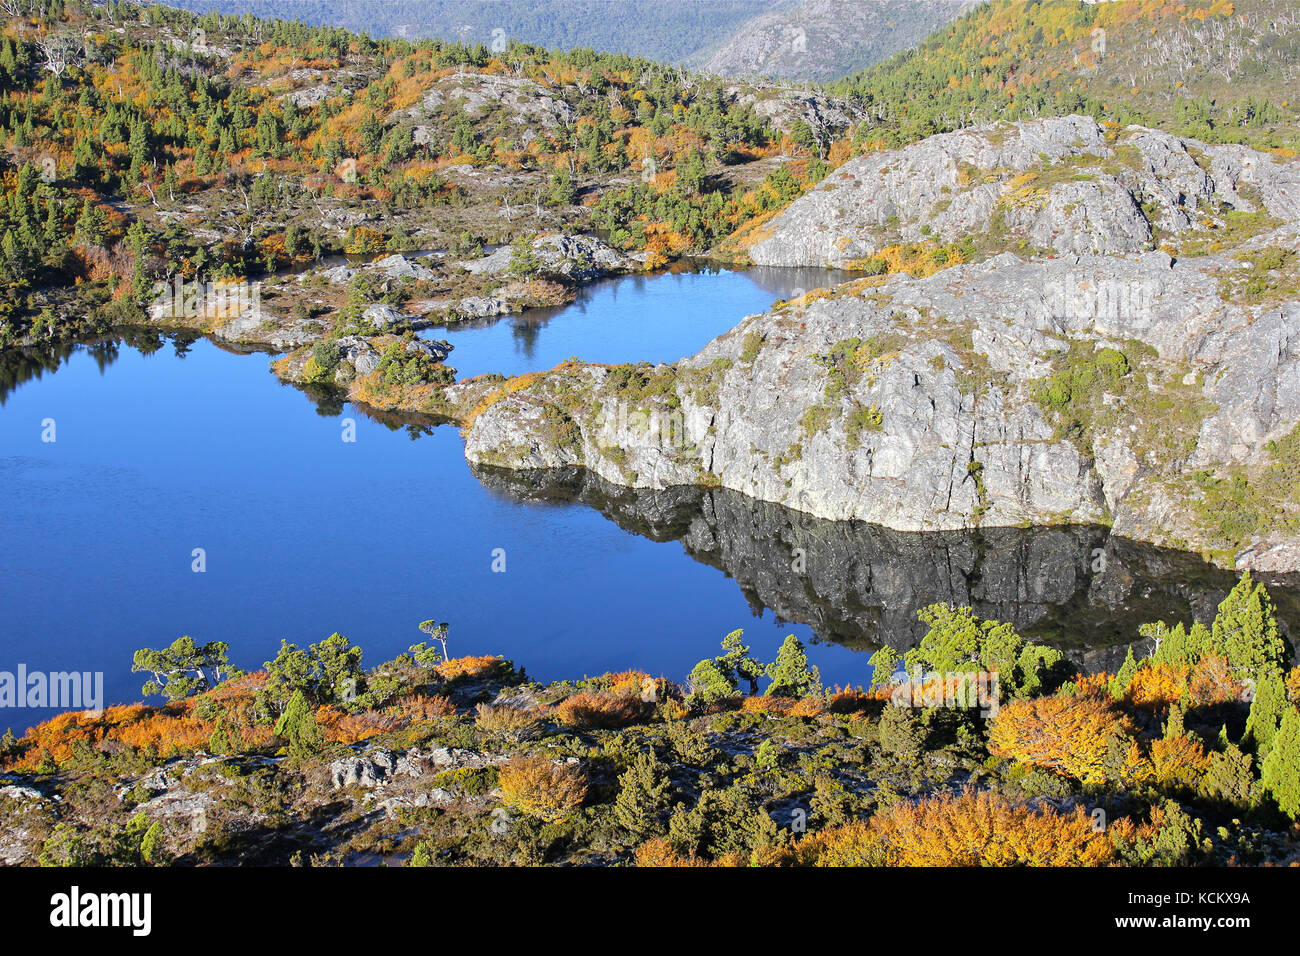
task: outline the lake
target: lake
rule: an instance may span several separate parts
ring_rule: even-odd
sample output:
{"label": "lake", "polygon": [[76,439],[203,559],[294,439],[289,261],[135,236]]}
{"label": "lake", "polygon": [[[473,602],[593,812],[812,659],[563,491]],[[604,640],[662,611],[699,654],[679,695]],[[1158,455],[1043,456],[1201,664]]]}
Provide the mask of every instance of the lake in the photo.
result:
{"label": "lake", "polygon": [[[415,624],[427,618],[449,621],[451,654],[503,654],[544,681],[634,667],[679,680],[731,630],[742,626],[757,655],[770,660],[787,632],[799,634],[827,684],[868,682],[867,652],[883,640],[903,648],[920,636],[914,610],[935,600],[956,600],[1060,643],[1087,666],[1105,666],[1145,619],[1210,613],[1234,578],[1190,556],[1111,539],[1103,529],[1006,529],[967,534],[902,534],[864,525],[820,521],[723,491],[634,492],[605,485],[584,473],[517,475],[471,470],[457,429],[374,418],[349,404],[318,403],[272,376],[266,355],[235,355],[203,339],[145,335],[0,360],[0,671],[104,671],[107,703],[138,699],[144,675],[130,673],[131,652],[188,634],[197,641],[227,640],[234,663],[252,670],[273,656],[282,638],[304,646],[339,631],[364,648],[369,665],[391,657],[423,638]],[[448,362],[464,375],[548,368],[573,354],[590,361],[670,361],[694,352],[749,313],[836,278],[821,270],[705,270],[607,280],[587,288],[571,306],[433,334],[457,346]],[[52,712],[30,708],[0,717],[16,734]],[[1295,614],[1295,589],[1275,593],[1285,617]],[[356,442],[342,441],[345,419],[355,420]],[[798,570],[790,558],[797,547],[807,556]],[[194,571],[195,549],[202,549],[205,570]]]}

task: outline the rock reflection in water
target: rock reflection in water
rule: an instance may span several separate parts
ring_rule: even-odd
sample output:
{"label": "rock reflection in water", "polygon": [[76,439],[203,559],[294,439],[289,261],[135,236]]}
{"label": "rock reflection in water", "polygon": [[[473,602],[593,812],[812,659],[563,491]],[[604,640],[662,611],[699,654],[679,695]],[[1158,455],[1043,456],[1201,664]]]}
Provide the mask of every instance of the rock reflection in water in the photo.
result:
{"label": "rock reflection in water", "polygon": [[[681,487],[651,491],[614,486],[581,469],[540,472],[512,472],[476,467],[475,474],[488,489],[524,501],[580,502],[596,509],[624,529],[659,542],[679,541],[691,557],[721,570],[736,581],[756,612],[767,608],[782,619],[808,625],[819,639],[867,651],[886,643],[900,650],[913,646],[926,632],[915,611],[937,601],[971,606],[982,617],[1012,622],[1023,634],[1058,646],[1087,671],[1117,668],[1144,621],[1197,619],[1208,622],[1237,577],[1188,553],[1159,548],[1115,536],[1099,526],[993,528],[967,532],[901,532],[863,523],[826,521],[724,489]],[[1270,581],[1283,625],[1300,620],[1299,581],[1280,579]]]}

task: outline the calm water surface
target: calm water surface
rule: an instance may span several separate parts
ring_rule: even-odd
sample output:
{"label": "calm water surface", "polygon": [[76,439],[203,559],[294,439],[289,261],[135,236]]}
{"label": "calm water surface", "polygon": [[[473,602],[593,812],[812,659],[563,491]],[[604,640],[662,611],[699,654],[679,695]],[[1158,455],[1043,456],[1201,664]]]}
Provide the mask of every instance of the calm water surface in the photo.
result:
{"label": "calm water surface", "polygon": [[[819,522],[722,492],[631,493],[577,477],[477,474],[467,466],[457,430],[383,424],[350,405],[328,408],[273,378],[265,356],[232,355],[207,341],[155,340],[142,348],[120,342],[77,347],[39,374],[24,360],[0,365],[0,670],[103,671],[108,702],[138,699],[142,675],[130,674],[131,653],[188,634],[198,641],[225,640],[239,666],[254,669],[272,657],[282,638],[304,645],[339,631],[361,646],[373,665],[423,638],[414,625],[427,617],[450,621],[453,654],[502,653],[542,680],[637,667],[679,680],[731,630],[742,626],[757,654],[770,659],[787,631],[800,634],[828,684],[869,681],[864,649],[885,640],[903,647],[916,638],[915,607],[934,600],[960,600],[1081,647],[1114,644],[1157,611],[1191,614],[1211,609],[1231,580],[1181,556],[1120,548],[1103,576],[1087,570],[1104,531],[949,536],[899,535],[864,526]],[[591,361],[674,361],[780,297],[832,281],[824,271],[766,270],[634,277],[598,284],[567,308],[437,335],[457,345],[450,361],[463,375],[547,368],[574,354]],[[0,724],[20,732],[50,711],[0,712]],[[788,564],[793,541],[807,546],[809,572],[795,575]],[[343,419],[355,419],[356,443],[342,442]],[[206,572],[191,570],[196,547],[206,552]],[[54,420],[56,442],[41,441],[45,421]],[[492,571],[496,549],[504,551],[505,573]]]}

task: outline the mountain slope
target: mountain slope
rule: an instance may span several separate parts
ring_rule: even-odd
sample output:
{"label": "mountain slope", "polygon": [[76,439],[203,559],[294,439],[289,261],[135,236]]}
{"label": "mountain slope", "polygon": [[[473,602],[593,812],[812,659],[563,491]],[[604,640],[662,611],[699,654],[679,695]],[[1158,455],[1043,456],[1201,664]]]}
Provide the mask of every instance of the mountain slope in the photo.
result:
{"label": "mountain slope", "polygon": [[722,43],[764,7],[753,0],[501,0],[352,0],[346,3],[329,0],[178,0],[172,5],[197,12],[291,18],[308,24],[340,27],[374,36],[426,37],[487,46],[502,38],[558,49],[589,48],[671,62],[684,62],[702,49]]}
{"label": "mountain slope", "polygon": [[1079,112],[1166,129],[1203,139],[1259,143],[1298,142],[1295,107],[1300,104],[1300,7],[1291,0],[1129,0],[1091,5],[1068,0],[995,0],[964,15],[908,52],[829,87],[831,93],[857,101],[880,125],[887,146],[993,119],[1015,120]]}
{"label": "mountain slope", "polygon": [[335,26],[375,36],[426,37],[487,46],[513,40],[559,49],[588,48],[670,62],[726,77],[767,76],[786,80],[823,82],[843,78],[915,44],[970,5],[970,0],[732,0],[406,0],[287,0],[177,0],[175,6],[201,13],[248,14],[263,18],[286,17],[316,25]]}
{"label": "mountain slope", "polygon": [[968,7],[966,0],[803,0],[756,16],[701,62],[687,60],[689,65],[699,65],[704,71],[725,76],[766,76],[784,80],[826,82],[844,77],[915,45]]}

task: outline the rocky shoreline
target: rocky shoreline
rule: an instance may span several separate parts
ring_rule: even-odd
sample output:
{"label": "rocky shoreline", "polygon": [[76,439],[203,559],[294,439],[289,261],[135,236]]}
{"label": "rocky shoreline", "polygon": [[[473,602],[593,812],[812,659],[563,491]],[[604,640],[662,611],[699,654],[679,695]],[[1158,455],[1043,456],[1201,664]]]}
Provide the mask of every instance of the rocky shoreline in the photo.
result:
{"label": "rocky shoreline", "polygon": [[[1300,246],[1300,165],[1233,149],[1236,166],[1215,152],[1216,181],[1201,169],[1193,143],[1130,128],[1126,143],[1142,157],[1157,149],[1179,154],[1200,177],[1182,187],[1163,170],[1158,195],[1112,176],[1148,227],[1177,238],[1194,255],[1149,248],[1105,224],[1115,199],[1078,192],[1092,174],[1044,187],[1047,210],[1063,188],[1097,250],[1024,257],[1009,252],[915,276],[903,270],[810,292],[761,315],[749,317],[693,357],[668,367],[567,365],[501,392],[475,410],[467,429],[466,455],[472,463],[515,469],[586,467],[608,481],[633,487],[719,486],[824,518],[863,521],[910,531],[1096,522],[1134,539],[1200,552],[1221,564],[1289,571],[1300,568],[1300,491],[1292,476],[1300,401],[1300,304],[1296,300],[1296,251]],[[824,261],[789,250],[807,247],[806,236],[781,222],[816,222],[826,203],[873,195],[881,184],[853,179],[854,164],[907,168],[907,182],[924,182],[914,166],[938,147],[929,142],[845,165],[840,186],[824,187],[797,201],[773,223],[774,237],[755,247],[757,261]],[[985,139],[999,163],[1042,153],[1057,163],[1104,146],[1108,133],[1088,118],[1074,117],[948,136]],[[1084,234],[1070,220],[1048,214],[1006,224],[1027,246]],[[844,256],[873,253],[874,245],[850,246]],[[1038,235],[1048,221],[1058,225],[1054,238]],[[1253,176],[1255,205],[1241,196]]]}

